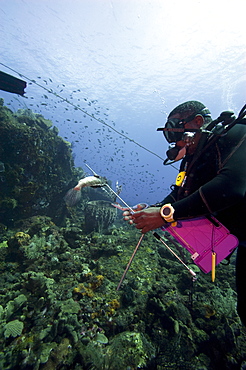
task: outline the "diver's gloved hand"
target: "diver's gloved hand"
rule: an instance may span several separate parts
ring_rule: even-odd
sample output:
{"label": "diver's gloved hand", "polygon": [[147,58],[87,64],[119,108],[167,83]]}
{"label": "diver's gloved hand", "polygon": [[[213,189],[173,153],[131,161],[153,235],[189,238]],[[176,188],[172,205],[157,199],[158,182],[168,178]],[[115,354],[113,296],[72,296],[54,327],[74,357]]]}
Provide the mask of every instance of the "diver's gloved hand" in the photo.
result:
{"label": "diver's gloved hand", "polygon": [[134,222],[136,229],[141,229],[142,233],[147,233],[147,232],[158,228],[165,225],[166,223],[160,214],[160,207],[149,207],[149,208],[137,211],[132,214],[128,211],[124,212],[123,215],[125,220],[129,221],[129,223],[133,224]]}

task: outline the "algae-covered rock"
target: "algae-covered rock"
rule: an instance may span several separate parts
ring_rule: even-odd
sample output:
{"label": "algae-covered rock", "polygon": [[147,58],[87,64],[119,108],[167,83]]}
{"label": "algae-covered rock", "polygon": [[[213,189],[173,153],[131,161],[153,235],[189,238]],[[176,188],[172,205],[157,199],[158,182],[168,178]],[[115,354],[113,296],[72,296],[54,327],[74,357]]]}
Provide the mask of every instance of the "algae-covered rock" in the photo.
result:
{"label": "algae-covered rock", "polygon": [[147,363],[155,354],[155,350],[153,346],[146,338],[142,333],[132,332],[126,331],[115,336],[112,341],[110,347],[114,357],[115,368],[121,369],[125,369],[128,367],[137,368],[144,367]]}
{"label": "algae-covered rock", "polygon": [[31,292],[32,294],[36,296],[36,298],[45,297],[47,303],[53,302],[56,298],[56,294],[55,283],[54,279],[46,277],[42,272],[26,272],[28,273],[23,273],[24,282],[23,284],[27,290]]}
{"label": "algae-covered rock", "polygon": [[7,320],[20,308],[26,303],[27,299],[27,297],[23,294],[21,294],[15,298],[13,299],[15,300],[10,300],[7,304],[5,310],[5,316]]}
{"label": "algae-covered rock", "polygon": [[99,343],[103,344],[107,344],[108,343],[108,339],[105,335],[105,334],[98,332],[95,337],[94,340]]}
{"label": "algae-covered rock", "polygon": [[4,315],[4,309],[2,305],[0,305],[0,320],[2,320]]}
{"label": "algae-covered rock", "polygon": [[[57,343],[48,343],[42,344],[42,349],[40,355],[40,362],[44,364],[42,367],[43,370],[50,370],[55,369],[53,370],[60,368],[60,363],[61,365],[64,360],[66,362],[67,357],[68,357],[71,346],[69,341],[66,337],[60,342],[58,346]],[[69,366],[69,361],[67,363]]]}
{"label": "algae-covered rock", "polygon": [[7,248],[8,246],[8,242],[6,241],[4,241],[0,243],[0,248]]}
{"label": "algae-covered rock", "polygon": [[29,110],[21,110],[14,114],[6,107],[0,105],[0,155],[2,166],[0,188],[0,222],[9,225],[23,217],[27,218],[37,214],[44,214],[58,220],[62,217],[65,207],[63,200],[64,195],[70,186],[70,182],[76,183],[77,179],[77,173],[75,169],[71,150],[71,146],[60,137],[54,131],[49,129],[52,125],[52,122],[46,119],[39,114],[38,115]]}
{"label": "algae-covered rock", "polygon": [[109,366],[104,368],[109,368],[121,370],[130,369],[144,368],[155,354],[155,350],[153,346],[145,337],[142,333],[126,331],[114,336],[109,345],[105,346],[107,342],[97,341],[97,337],[87,345],[86,349],[83,353],[87,362],[91,362],[94,368],[99,370],[105,367],[102,366]]}
{"label": "algae-covered rock", "polygon": [[50,343],[42,343],[40,349],[39,359],[42,364],[47,362],[49,358],[51,351],[55,349],[57,346],[57,344],[52,342]]}
{"label": "algae-covered rock", "polygon": [[66,315],[77,314],[80,310],[81,308],[78,302],[75,301],[71,298],[67,300],[62,302],[61,303],[60,307],[61,311],[59,315],[60,316]]}
{"label": "algae-covered rock", "polygon": [[15,306],[18,310],[27,300],[27,297],[23,294],[18,295],[14,300]]}

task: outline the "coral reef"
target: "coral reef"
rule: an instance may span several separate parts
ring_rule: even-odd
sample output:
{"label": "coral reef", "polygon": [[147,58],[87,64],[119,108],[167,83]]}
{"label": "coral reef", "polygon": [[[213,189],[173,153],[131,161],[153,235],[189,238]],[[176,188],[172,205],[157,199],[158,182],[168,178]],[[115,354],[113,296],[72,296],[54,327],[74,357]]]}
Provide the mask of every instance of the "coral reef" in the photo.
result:
{"label": "coral reef", "polygon": [[[10,141],[8,149],[1,138],[0,147],[1,160],[4,165],[0,167],[1,186],[0,251],[0,293],[1,297],[0,314],[0,368],[8,370],[56,370],[60,369],[123,370],[146,369],[191,370],[244,369],[246,362],[246,330],[241,324],[236,312],[235,273],[234,258],[229,266],[219,265],[216,270],[216,281],[212,284],[210,276],[202,273],[193,265],[187,252],[182,250],[182,257],[199,275],[196,282],[176,259],[150,233],[145,236],[119,292],[116,288],[139,238],[139,231],[115,217],[117,211],[112,207],[114,214],[107,225],[88,231],[86,225],[86,207],[92,192],[98,211],[104,207],[100,193],[85,190],[84,200],[75,209],[66,209],[62,198],[77,173],[71,161],[69,146],[52,131],[50,122],[30,111],[22,111],[15,115],[5,107],[0,107],[0,134],[7,134]],[[57,193],[55,210],[60,216],[55,218],[50,210]],[[168,244],[179,254],[181,248],[167,240]],[[46,167],[42,167],[40,160],[45,157]],[[43,175],[36,173],[32,168],[39,168]],[[42,201],[45,207],[36,207]],[[7,132],[7,127],[12,133],[12,138]],[[26,142],[22,150],[21,140]],[[52,170],[56,176],[53,183]],[[28,164],[27,155],[32,156]]]}
{"label": "coral reef", "polygon": [[7,338],[11,336],[14,337],[20,336],[22,333],[24,325],[23,322],[22,322],[18,320],[14,320],[9,322],[4,326],[4,337]]}
{"label": "coral reef", "polygon": [[0,222],[9,225],[15,221],[25,217],[44,214],[52,217],[57,220],[63,217],[64,207],[62,200],[66,190],[69,188],[71,181],[76,182],[79,173],[74,169],[71,148],[70,144],[57,135],[57,131],[51,129],[52,122],[37,114],[27,109],[23,110],[18,110],[14,115],[9,109],[4,106],[1,98],[0,107],[0,135],[1,139],[0,152],[1,163],[0,184]]}

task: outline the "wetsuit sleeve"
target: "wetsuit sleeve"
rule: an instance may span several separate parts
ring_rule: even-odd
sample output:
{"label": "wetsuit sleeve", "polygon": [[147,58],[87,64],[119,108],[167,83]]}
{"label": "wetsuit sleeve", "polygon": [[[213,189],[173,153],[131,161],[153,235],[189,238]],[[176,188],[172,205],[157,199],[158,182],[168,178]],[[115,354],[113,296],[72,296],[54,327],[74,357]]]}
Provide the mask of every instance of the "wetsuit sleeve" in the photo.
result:
{"label": "wetsuit sleeve", "polygon": [[171,203],[171,204],[175,202],[177,198],[177,195],[179,187],[175,185],[173,185],[173,189],[171,193],[166,196],[162,201],[155,204],[152,206],[160,207],[165,204],[170,203]]}
{"label": "wetsuit sleeve", "polygon": [[174,217],[175,219],[179,219],[199,216],[217,212],[243,201],[246,193],[246,165],[245,167],[246,142],[244,141],[241,145],[224,164],[218,174],[210,181],[205,184],[198,190],[189,196],[172,204],[175,210]]}

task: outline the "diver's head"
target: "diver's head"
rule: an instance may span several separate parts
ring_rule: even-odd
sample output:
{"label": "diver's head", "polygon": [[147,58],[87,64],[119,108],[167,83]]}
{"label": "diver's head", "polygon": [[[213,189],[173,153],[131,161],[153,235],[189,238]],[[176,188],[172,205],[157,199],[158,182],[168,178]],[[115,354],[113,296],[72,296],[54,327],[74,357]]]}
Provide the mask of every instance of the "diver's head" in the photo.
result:
{"label": "diver's head", "polygon": [[192,155],[196,149],[196,148],[201,136],[201,128],[205,129],[209,124],[212,120],[210,112],[203,104],[197,101],[188,101],[178,106],[172,110],[164,127],[156,130],[162,131],[167,141],[171,144],[171,148],[167,151],[167,156],[168,158],[163,164],[167,164],[168,159],[173,162],[177,161],[184,157],[187,153]]}

